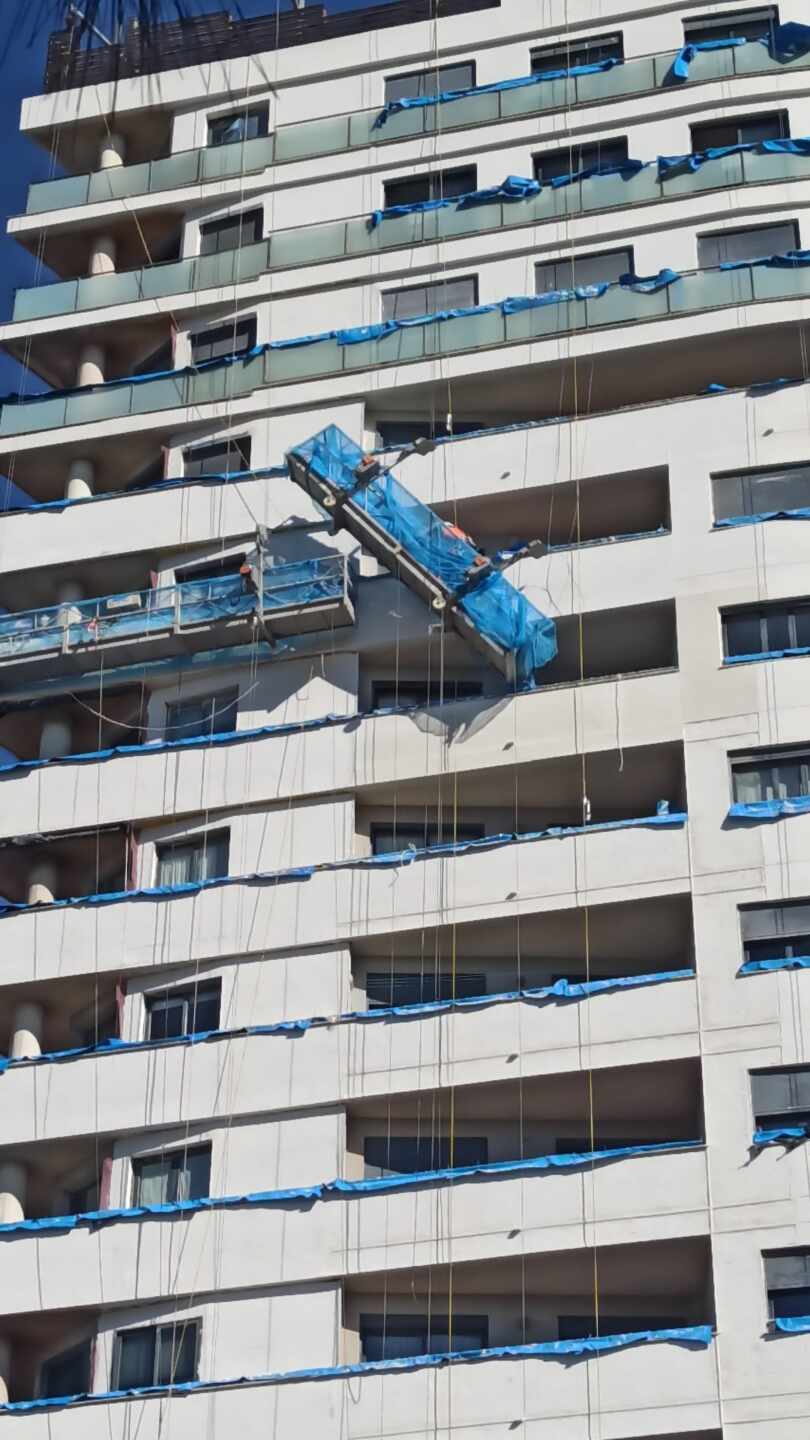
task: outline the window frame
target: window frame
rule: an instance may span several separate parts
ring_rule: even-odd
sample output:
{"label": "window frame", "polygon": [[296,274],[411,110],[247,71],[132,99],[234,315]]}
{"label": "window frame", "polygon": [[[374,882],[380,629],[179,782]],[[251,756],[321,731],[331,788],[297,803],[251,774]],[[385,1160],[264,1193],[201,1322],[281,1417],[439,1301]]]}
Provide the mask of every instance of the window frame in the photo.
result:
{"label": "window frame", "polygon": [[[254,206],[227,216],[199,223],[199,257],[223,254],[243,249],[247,246],[260,243],[264,238],[264,210],[262,206]],[[224,246],[216,245],[213,249],[206,248],[205,241],[209,236],[227,233],[229,229],[237,231],[238,240],[235,244]],[[245,239],[244,232],[248,227],[248,221],[254,229],[258,227],[258,235],[253,238]]]}
{"label": "window frame", "polygon": [[[401,681],[380,679],[372,681],[372,707],[374,711],[392,708],[410,709],[423,708],[465,700],[481,698],[483,694],[483,681],[456,679],[442,681],[428,680],[409,680]],[[396,698],[384,705],[380,703],[380,693],[386,690],[393,691]],[[415,698],[403,700],[403,695]]]}
{"label": "window frame", "polygon": [[[797,900],[739,907],[741,942],[744,962],[754,961],[758,959],[781,958],[789,959],[796,955],[810,954],[810,900]],[[770,915],[773,923],[769,933],[765,933],[765,926],[757,927],[754,921],[746,925],[746,917],[765,916]],[[771,955],[765,956],[761,953],[764,948],[771,949],[782,948],[783,954],[777,957]],[[792,924],[787,918],[792,910],[800,918]],[[807,911],[806,918],[801,913]],[[806,940],[808,944],[800,944]]]}
{"label": "window frame", "polygon": [[[711,474],[713,514],[715,524],[742,516],[766,513],[768,509],[775,510],[810,508],[810,461],[804,463],[798,462],[778,467],[760,467],[756,469],[740,471],[724,471]],[[757,501],[755,493],[756,481],[764,482],[780,480],[791,475],[804,478],[807,492],[806,497],[798,497],[803,504],[765,506]],[[731,481],[739,483],[742,509],[719,514],[716,493],[716,483],[724,481]]]}
{"label": "window frame", "polygon": [[[269,104],[265,102],[241,109],[207,116],[207,137],[206,148],[222,148],[228,145],[248,143],[251,139],[266,138],[269,134]],[[247,127],[252,119],[258,119],[258,127],[254,134],[243,134],[236,136],[231,140],[212,138],[215,128],[236,121],[244,120]]]}
{"label": "window frame", "polygon": [[[472,163],[414,175],[396,176],[383,181],[383,204],[386,209],[405,204],[413,204],[426,203],[437,200],[456,198],[461,195],[474,192],[477,188],[477,163]],[[418,185],[422,182],[426,182],[427,194],[419,199],[401,201],[389,195],[389,187]],[[446,182],[452,178],[472,174],[472,183],[459,189],[446,190]]]}
{"label": "window frame", "polygon": [[[775,1329],[776,1314],[774,1300],[778,1297],[801,1293],[807,1293],[808,1299],[806,1314],[810,1315],[810,1246],[797,1246],[776,1249],[762,1252],[763,1276],[768,1312],[768,1324]],[[783,1261],[792,1259],[804,1261],[802,1283],[773,1283],[769,1275],[769,1261]]]}
{"label": "window frame", "polygon": [[[625,57],[623,31],[617,31],[609,34],[579,37],[569,42],[564,41],[538,47],[533,47],[530,51],[530,74],[547,74],[555,69],[570,70],[582,64],[594,64],[603,59],[613,58],[623,61]],[[612,48],[618,52],[614,55],[600,55],[598,60],[592,60],[577,58],[587,54],[592,49],[603,51]],[[552,64],[546,68],[538,68],[535,61],[545,56],[552,60],[559,58],[559,65]]]}
{"label": "window frame", "polygon": [[[196,696],[167,701],[164,708],[163,727],[164,740],[179,740],[226,733],[236,728],[235,723],[217,725],[217,717],[232,714],[234,723],[238,716],[240,693],[240,687],[236,685]],[[210,723],[207,728],[192,729],[193,722],[178,724],[174,717],[185,708],[198,707],[201,711],[207,703],[211,708]]]}
{"label": "window frame", "polygon": [[[470,59],[416,69],[403,72],[397,72],[383,77],[383,103],[387,104],[402,98],[416,98],[424,96],[433,96],[443,93],[449,89],[470,89],[476,86],[477,67],[475,59]],[[436,76],[436,86],[431,88],[419,88],[403,91],[395,95],[389,94],[389,87],[396,82],[415,80],[426,81],[432,76]],[[472,75],[469,84],[448,86],[440,81],[439,77],[444,73],[466,67]]]}
{"label": "window frame", "polygon": [[[790,248],[797,249],[800,245],[799,221],[787,218],[774,224],[746,226],[732,229],[707,231],[696,236],[696,249],[697,269],[702,272],[717,270],[723,265],[736,262],[720,260],[711,264],[705,264],[701,256],[701,248],[706,241],[721,241],[734,236],[759,234],[771,230],[793,228],[793,244]],[[766,246],[763,249],[747,257],[740,257],[740,263],[744,264],[751,260],[761,258],[769,254],[782,253]]]}
{"label": "window frame", "polygon": [[[417,850],[429,849],[436,845],[467,842],[486,838],[486,822],[469,822],[465,824],[456,824],[451,817],[446,823],[451,832],[447,837],[443,833],[445,826],[438,821],[404,821],[400,823],[384,821],[371,821],[370,828],[371,851],[372,855],[392,853],[407,849],[414,841],[409,839],[400,845],[398,837],[403,834],[420,832],[428,837],[422,844],[414,845]],[[380,831],[393,831],[395,838],[392,843],[395,849],[376,850],[377,836]]]}
{"label": "window frame", "polygon": [[[155,845],[155,864],[156,886],[167,883],[200,883],[199,878],[177,882],[162,881],[160,877],[161,865],[165,852],[188,849],[199,854],[206,853],[212,841],[216,843],[225,842],[226,867],[222,876],[229,875],[230,849],[231,832],[229,827],[217,830],[204,832],[198,836],[192,836],[176,840],[157,841]],[[219,876],[209,876],[205,878],[223,878]]]}
{"label": "window frame", "polygon": [[[142,1200],[141,1193],[144,1178],[141,1172],[143,1167],[165,1161],[167,1167],[167,1176],[179,1176],[183,1170],[188,1170],[189,1157],[207,1156],[209,1163],[206,1196],[210,1195],[210,1188],[212,1153],[212,1142],[199,1143],[170,1147],[146,1154],[129,1157],[132,1175],[131,1196],[133,1209],[147,1202]],[[177,1192],[177,1178],[172,1187],[166,1186],[167,1192],[166,1199],[159,1203],[175,1203],[182,1198],[204,1198],[191,1196],[179,1196]],[[168,1194],[170,1188],[174,1189],[174,1194]]]}
{"label": "window frame", "polygon": [[[368,969],[363,982],[368,1010],[411,1004],[433,1004],[456,998],[477,998],[489,994],[487,972],[470,970],[424,971],[404,969],[389,971]],[[369,998],[369,980],[375,981],[374,990],[378,990],[379,979],[390,987],[390,996],[383,999]],[[419,987],[416,999],[404,998],[408,992],[397,994],[396,985],[402,990],[406,981],[415,981]]]}
{"label": "window frame", "polygon": [[[743,29],[748,31],[758,18],[757,10],[739,10],[706,15],[683,21],[684,35],[684,45],[702,43],[701,34],[696,41],[692,35],[700,30],[711,34],[703,35],[703,39],[718,39],[734,38],[734,31],[726,28],[727,22],[741,22]],[[762,5],[759,13],[764,17],[767,28],[772,32],[779,24],[779,6],[775,4]]]}
{"label": "window frame", "polygon": [[[575,142],[568,145],[558,146],[554,150],[539,151],[532,154],[532,176],[542,184],[550,184],[559,176],[579,173],[600,164],[600,152],[614,147],[622,152],[620,159],[605,159],[605,167],[616,164],[620,164],[629,160],[629,137],[625,135],[616,135],[595,141]],[[565,157],[569,157],[567,169],[561,169],[547,176],[542,173],[543,161],[554,161],[559,157],[565,164]],[[575,164],[575,156],[579,157],[575,169],[570,167]],[[583,156],[587,157],[583,164]]]}
{"label": "window frame", "polygon": [[[472,1348],[477,1349],[488,1349],[490,1329],[490,1315],[473,1314],[467,1315],[454,1313],[451,1320],[448,1314],[435,1314],[431,1312],[414,1316],[398,1312],[383,1314],[376,1312],[361,1312],[358,1317],[358,1334],[360,1343],[361,1355],[366,1358],[366,1338],[369,1334],[380,1340],[382,1350],[386,1338],[396,1336],[403,1339],[419,1339],[424,1333],[426,1349],[413,1351],[414,1355],[432,1353],[431,1346],[434,1336],[454,1335],[468,1328],[478,1330],[482,1343]],[[448,1353],[465,1353],[453,1350]]]}
{"label": "window frame", "polygon": [[792,643],[779,648],[788,652],[801,650],[806,648],[798,643],[797,620],[798,615],[806,611],[810,616],[810,598],[804,599],[761,603],[757,605],[736,606],[720,609],[722,654],[724,660],[734,659],[735,655],[728,649],[728,621],[740,616],[759,617],[760,627],[760,638],[764,648],[759,651],[740,651],[739,655],[748,654],[755,656],[771,653],[773,647],[768,644],[767,626],[769,618],[787,618],[789,637]]}
{"label": "window frame", "polygon": [[[795,745],[771,747],[745,752],[733,752],[728,755],[732,799],[735,803],[739,803],[736,790],[735,775],[743,766],[765,772],[772,771],[772,776],[769,784],[772,789],[779,788],[773,783],[781,763],[797,761],[801,772],[800,782],[804,788],[790,792],[788,797],[810,795],[810,742],[800,746]],[[767,788],[761,784],[760,789]]]}
{"label": "window frame", "polygon": [[[479,303],[479,277],[477,273],[449,277],[436,281],[426,281],[420,284],[400,286],[380,291],[381,319],[385,321],[401,318],[408,319],[423,315],[427,316],[445,309],[464,308],[475,308]],[[453,285],[472,285],[472,299],[460,307],[445,300],[441,302],[438,294],[434,305],[430,298],[432,292],[446,291]],[[424,291],[428,308],[423,311],[417,310],[407,312],[402,318],[395,315],[397,297],[413,294],[419,291]],[[393,300],[392,313],[386,314],[388,300]]]}
{"label": "window frame", "polygon": [[600,260],[624,256],[627,269],[621,273],[635,273],[635,255],[633,245],[628,246],[609,250],[581,253],[575,252],[573,259],[573,273],[567,285],[558,284],[550,288],[540,289],[538,275],[543,270],[557,269],[560,265],[566,266],[571,271],[572,265],[571,256],[553,258],[535,262],[534,271],[535,295],[558,293],[578,286],[599,283],[616,283],[612,281],[604,282],[591,280],[583,281],[577,277],[577,266],[581,261]]}
{"label": "window frame", "polygon": [[[257,315],[253,314],[236,317],[234,321],[210,326],[190,334],[191,366],[199,366],[224,356],[243,354],[254,348],[257,342]],[[200,356],[196,351],[201,344],[205,344],[211,350],[212,354]],[[245,332],[245,344],[239,344],[240,332]],[[217,348],[220,338],[227,348]]]}
{"label": "window frame", "polygon": [[217,1026],[211,1028],[218,1028],[221,1017],[222,987],[221,978],[217,978],[188,987],[179,987],[175,990],[168,987],[155,992],[144,993],[144,1004],[146,1023],[146,1039],[157,1044],[176,1037],[169,1035],[162,1037],[154,1037],[151,1032],[151,1024],[152,1016],[157,1010],[171,1006],[182,1005],[184,1028],[178,1032],[179,1037],[199,1032],[189,1028],[190,1018],[199,1009],[201,993],[204,999],[210,999],[214,994],[218,1002]]}
{"label": "window frame", "polygon": [[157,1378],[158,1367],[161,1345],[160,1335],[165,1330],[173,1331],[191,1329],[195,1332],[194,1356],[191,1379],[199,1379],[199,1364],[201,1349],[202,1327],[202,1317],[196,1316],[189,1320],[177,1320],[138,1326],[132,1326],[115,1332],[113,1351],[113,1374],[112,1389],[121,1389],[120,1372],[123,1346],[122,1339],[128,1335],[151,1331],[154,1337],[152,1363],[152,1385],[170,1388],[185,1381],[174,1378],[170,1381],[162,1381]]}

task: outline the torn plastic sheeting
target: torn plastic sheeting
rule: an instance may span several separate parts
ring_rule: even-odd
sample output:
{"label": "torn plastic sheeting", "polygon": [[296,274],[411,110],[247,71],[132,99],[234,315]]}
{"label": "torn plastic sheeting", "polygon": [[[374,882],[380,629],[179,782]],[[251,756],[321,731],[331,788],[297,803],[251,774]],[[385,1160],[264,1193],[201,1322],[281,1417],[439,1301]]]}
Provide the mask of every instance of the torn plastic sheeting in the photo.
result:
{"label": "torn plastic sheeting", "polygon": [[752,802],[737,802],[730,807],[728,814],[729,819],[768,820],[800,814],[810,813],[810,794]]}
{"label": "torn plastic sheeting", "polygon": [[752,1143],[755,1148],[764,1148],[771,1145],[786,1145],[791,1146],[808,1138],[809,1125],[799,1125],[797,1126],[787,1126],[770,1129],[757,1129],[754,1133]]}
{"label": "torn plastic sheeting", "polygon": [[702,151],[688,152],[676,155],[659,156],[657,160],[658,176],[663,181],[673,175],[699,171],[705,163],[739,154],[789,154],[810,156],[810,137],[784,138],[743,142],[727,146],[709,147]]}
{"label": "torn plastic sheeting", "polygon": [[695,970],[684,969],[624,977],[608,978],[585,982],[571,982],[561,977],[552,986],[527,988],[478,996],[373,1008],[369,1010],[347,1012],[331,1017],[319,1016],[237,1028],[194,1032],[157,1041],[148,1039],[130,1041],[113,1038],[94,1044],[53,1052],[47,1052],[35,1057],[7,1058],[0,1056],[0,1076],[8,1069],[66,1062],[81,1058],[203,1044],[207,1042],[256,1036],[302,1035],[315,1028],[329,1028],[357,1023],[380,1023],[393,1019],[402,1020],[447,1014],[469,1009],[483,1009],[507,1003],[521,1002],[536,1003],[549,1000],[579,1000],[605,993],[695,978]]}
{"label": "torn plastic sheeting", "polygon": [[373,230],[384,220],[403,217],[415,213],[427,213],[451,207],[461,210],[493,202],[521,200],[539,194],[542,188],[541,183],[535,179],[517,176],[508,176],[500,185],[453,196],[415,202],[377,209],[369,217],[369,228]]}
{"label": "torn plastic sheeting", "polygon": [[[332,424],[292,451],[306,466],[353,497],[353,503],[370,517],[432,575],[436,577],[450,595],[464,585],[480,553],[450,525],[408,491],[389,470],[358,489],[355,472],[363,457],[363,449]],[[498,572],[493,572],[460,599],[459,606],[483,635],[514,655],[518,684],[531,689],[535,670],[550,662],[557,652],[555,623],[542,614]]]}
{"label": "torn plastic sheeting", "polygon": [[746,961],[737,972],[740,976],[762,973],[775,972],[794,969],[810,969],[810,956],[791,956],[771,959]]}
{"label": "torn plastic sheeting", "polygon": [[724,271],[759,268],[794,269],[799,268],[805,268],[810,266],[810,250],[794,250],[775,255],[766,256],[745,260],[721,262],[719,269]]}
{"label": "torn plastic sheeting", "polygon": [[60,513],[69,508],[168,490],[201,486],[240,484],[255,479],[287,477],[288,471],[284,465],[259,469],[185,477],[169,477],[134,490],[125,489],[42,502],[32,502],[25,506],[5,506],[0,509],[0,514],[7,515],[32,512],[47,512]]}
{"label": "torn plastic sheeting", "polygon": [[67,1233],[78,1228],[99,1229],[116,1223],[229,1209],[311,1203],[337,1197],[365,1196],[485,1177],[526,1174],[572,1169],[635,1157],[683,1152],[705,1148],[702,1139],[625,1146],[578,1153],[545,1155],[514,1161],[504,1161],[391,1175],[376,1179],[352,1181],[338,1178],[313,1185],[219,1197],[209,1196],[194,1199],[23,1220],[0,1225],[0,1235],[39,1234],[49,1232]]}
{"label": "torn plastic sheeting", "polygon": [[810,507],[803,507],[798,509],[763,512],[756,514],[728,517],[714,522],[713,529],[728,528],[764,523],[775,520],[810,520]]}
{"label": "torn plastic sheeting", "polygon": [[810,1316],[797,1316],[785,1317],[779,1316],[774,1318],[774,1330],[784,1333],[802,1334],[806,1333],[810,1333]]}
{"label": "torn plastic sheeting", "polygon": [[810,27],[796,22],[788,22],[774,27],[768,35],[760,38],[732,37],[686,44],[676,57],[665,79],[665,83],[672,80],[683,81],[688,79],[690,66],[697,53],[752,44],[758,44],[764,47],[772,58],[782,62],[796,58],[810,50]]}
{"label": "torn plastic sheeting", "polygon": [[724,657],[723,664],[727,666],[735,664],[773,660],[784,658],[798,657],[810,655],[810,647],[798,647],[764,652],[756,652]]}
{"label": "torn plastic sheeting", "polygon": [[271,872],[257,872],[241,875],[215,877],[201,881],[61,898],[44,904],[0,900],[0,920],[10,915],[28,912],[44,913],[51,910],[113,904],[125,901],[156,900],[195,895],[204,890],[240,885],[264,886],[310,879],[314,874],[377,867],[400,867],[431,858],[462,855],[474,850],[493,850],[507,845],[584,835],[611,830],[653,826],[683,826],[688,818],[685,811],[570,827],[552,827],[545,831],[494,835],[475,840],[444,843],[434,846],[335,861]]}
{"label": "torn plastic sheeting", "polygon": [[573,1358],[646,1344],[669,1343],[705,1348],[711,1345],[714,1333],[711,1325],[692,1326],[520,1345],[492,1347],[486,1349],[439,1353],[326,1367],[319,1367],[216,1380],[192,1380],[164,1386],[149,1386],[102,1392],[90,1392],[60,1397],[0,1403],[0,1413],[22,1413],[37,1410],[59,1409],[78,1404],[103,1404],[119,1399],[182,1395],[202,1390],[213,1391],[243,1386],[292,1384],[312,1381],[360,1378],[370,1375],[480,1363],[498,1359]]}
{"label": "torn plastic sheeting", "polygon": [[487,85],[440,92],[430,95],[406,97],[387,102],[376,118],[372,129],[382,128],[390,116],[410,109],[425,108],[466,98],[541,85],[556,80],[585,75],[604,72],[624,63],[620,58],[609,58],[598,62],[494,82]]}

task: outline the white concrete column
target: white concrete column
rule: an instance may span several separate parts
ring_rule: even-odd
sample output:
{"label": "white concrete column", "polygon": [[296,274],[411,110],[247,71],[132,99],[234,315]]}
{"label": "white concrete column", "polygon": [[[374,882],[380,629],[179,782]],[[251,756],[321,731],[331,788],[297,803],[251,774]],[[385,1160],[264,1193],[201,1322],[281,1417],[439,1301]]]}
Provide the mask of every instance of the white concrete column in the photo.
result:
{"label": "white concrete column", "polygon": [[7,1403],[9,1395],[11,1364],[11,1347],[7,1340],[0,1338],[0,1403]]}
{"label": "white concrete column", "polygon": [[65,498],[70,499],[86,498],[94,494],[95,470],[93,462],[82,459],[76,459],[70,464],[65,492]]}
{"label": "white concrete column", "polygon": [[27,1182],[27,1168],[19,1162],[7,1161],[0,1164],[0,1223],[13,1223],[25,1218],[25,1209]]}
{"label": "white concrete column", "polygon": [[116,269],[116,242],[114,238],[108,235],[103,235],[96,238],[93,242],[90,254],[89,265],[89,275],[93,276],[114,273]]}
{"label": "white concrete column", "polygon": [[105,383],[105,356],[104,351],[100,346],[88,344],[81,349],[76,378],[76,385],[81,386],[86,386]]}
{"label": "white concrete column", "polygon": [[39,748],[39,759],[46,759],[69,754],[71,750],[72,736],[72,729],[70,721],[65,715],[56,712],[44,720],[41,733]]}
{"label": "white concrete column", "polygon": [[121,166],[125,163],[126,143],[123,137],[118,134],[105,134],[100,146],[98,168],[102,170]]}
{"label": "white concrete column", "polygon": [[35,1058],[41,1054],[44,1019],[43,1006],[30,1002],[20,1004],[15,1010],[12,1025],[12,1032],[9,1050],[10,1058]]}
{"label": "white concrete column", "polygon": [[52,903],[56,897],[57,881],[57,870],[52,861],[40,861],[32,866],[29,876],[27,899],[28,905],[47,904]]}

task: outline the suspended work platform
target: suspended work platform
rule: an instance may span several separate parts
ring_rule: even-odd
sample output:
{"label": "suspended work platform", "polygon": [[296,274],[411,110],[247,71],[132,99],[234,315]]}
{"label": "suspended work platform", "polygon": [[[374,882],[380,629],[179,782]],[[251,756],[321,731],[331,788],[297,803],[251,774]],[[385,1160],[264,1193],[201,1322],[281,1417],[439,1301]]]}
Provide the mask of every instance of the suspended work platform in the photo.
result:
{"label": "suspended work platform", "polygon": [[503,574],[454,526],[441,519],[334,424],[287,453],[291,478],[333,516],[335,529],[344,528],[418,596],[444,616],[462,638],[518,688],[531,688],[536,670],[551,662],[557,651],[555,625],[506,580]]}

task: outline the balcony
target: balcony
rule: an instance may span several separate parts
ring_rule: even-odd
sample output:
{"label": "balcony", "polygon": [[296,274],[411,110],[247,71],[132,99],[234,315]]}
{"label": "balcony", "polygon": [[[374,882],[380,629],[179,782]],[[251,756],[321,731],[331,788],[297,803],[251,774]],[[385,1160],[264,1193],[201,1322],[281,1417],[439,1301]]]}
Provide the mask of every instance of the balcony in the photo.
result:
{"label": "balcony", "polygon": [[[599,298],[558,302],[505,315],[497,304],[488,312],[431,321],[370,340],[344,343],[330,335],[314,343],[264,349],[235,364],[196,372],[176,371],[153,380],[132,384],[124,380],[87,390],[39,396],[17,404],[5,403],[0,416],[0,436],[29,435],[66,427],[110,422],[172,409],[239,402],[263,389],[335,376],[358,378],[364,371],[405,366],[449,356],[492,351],[572,334],[616,332],[624,337],[629,326],[686,319],[703,313],[730,311],[741,306],[787,300],[797,303],[810,297],[810,272],[806,269],[745,269],[686,272],[676,282],[651,295],[615,287]],[[786,318],[795,320],[795,308]]]}

